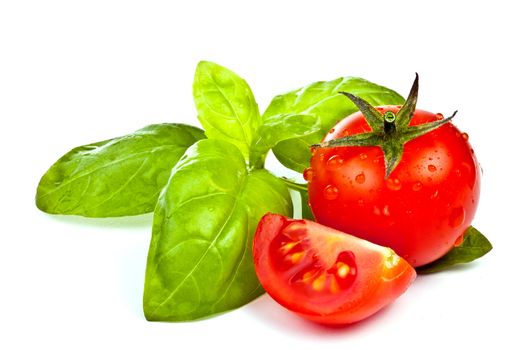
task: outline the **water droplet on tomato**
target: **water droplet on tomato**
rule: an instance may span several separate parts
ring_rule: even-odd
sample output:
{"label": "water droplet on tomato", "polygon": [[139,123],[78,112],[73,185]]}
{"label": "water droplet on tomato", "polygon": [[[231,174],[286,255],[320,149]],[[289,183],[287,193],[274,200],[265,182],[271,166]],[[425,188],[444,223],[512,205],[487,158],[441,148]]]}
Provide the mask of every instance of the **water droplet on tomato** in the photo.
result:
{"label": "water droplet on tomato", "polygon": [[463,139],[463,140],[468,141],[469,137],[470,136],[466,133],[462,133],[461,136]]}
{"label": "water droplet on tomato", "polygon": [[368,158],[368,155],[365,153],[360,153],[360,154],[359,156],[361,160],[364,160]]}
{"label": "water droplet on tomato", "polygon": [[343,159],[338,155],[332,155],[328,160],[326,164],[329,169],[334,170],[340,167],[343,163]]}
{"label": "water droplet on tomato", "polygon": [[416,192],[419,191],[423,188],[423,184],[420,182],[419,181],[415,182],[412,186],[412,190]]}
{"label": "water droplet on tomato", "polygon": [[455,176],[460,177],[461,177],[462,173],[461,175],[461,170],[459,169],[455,169],[454,172]]}
{"label": "water droplet on tomato", "polygon": [[373,160],[373,163],[377,164],[378,162],[379,164],[379,159],[377,158]]}
{"label": "water droplet on tomato", "polygon": [[402,185],[399,179],[395,178],[394,179],[390,178],[389,177],[386,181],[387,188],[394,191],[400,190],[402,187]]}
{"label": "water droplet on tomato", "polygon": [[382,211],[384,216],[390,216],[390,212],[389,207],[388,205],[385,205],[383,209],[383,211]]}
{"label": "water droplet on tomato", "polygon": [[312,181],[314,173],[312,168],[310,166],[303,171],[303,177],[305,181],[310,182]]}
{"label": "water droplet on tomato", "polygon": [[435,116],[437,120],[441,120],[445,118],[444,117],[442,113],[437,113]]}
{"label": "water droplet on tomato", "polygon": [[355,181],[359,184],[363,184],[365,182],[366,178],[364,174],[365,173],[361,173],[359,174],[355,177]]}
{"label": "water droplet on tomato", "polygon": [[428,165],[427,169],[429,170],[427,171],[434,172],[438,169],[437,168],[435,165],[431,164],[429,165]]}
{"label": "water droplet on tomato", "polygon": [[455,207],[457,208],[453,208],[449,217],[449,226],[453,228],[454,228],[458,227],[464,223],[465,217],[465,211],[463,207]]}
{"label": "water droplet on tomato", "polygon": [[431,201],[432,200],[437,198],[439,194],[439,190],[436,190],[430,197]]}
{"label": "water droplet on tomato", "polygon": [[378,216],[382,215],[381,214],[381,210],[376,206],[374,206],[373,209],[373,213]]}
{"label": "water droplet on tomato", "polygon": [[458,247],[461,246],[464,240],[464,233],[461,233],[456,239],[454,243],[454,247]]}
{"label": "water droplet on tomato", "polygon": [[334,200],[338,197],[339,193],[339,191],[337,187],[331,185],[327,185],[324,189],[323,191],[323,195],[325,199],[330,200]]}

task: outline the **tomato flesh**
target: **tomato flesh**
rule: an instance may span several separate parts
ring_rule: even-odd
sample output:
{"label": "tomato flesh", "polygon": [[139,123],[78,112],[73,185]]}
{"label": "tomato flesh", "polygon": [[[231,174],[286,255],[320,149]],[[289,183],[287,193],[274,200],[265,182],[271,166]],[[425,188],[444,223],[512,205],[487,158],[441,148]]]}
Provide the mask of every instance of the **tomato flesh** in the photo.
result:
{"label": "tomato flesh", "polygon": [[293,220],[277,214],[267,214],[261,219],[254,238],[253,250],[256,272],[262,285],[272,298],[285,307],[303,317],[317,322],[329,324],[344,324],[356,322],[373,314],[394,300],[404,292],[416,276],[415,270],[403,259],[396,255],[391,249],[382,247],[311,221],[303,220]]}
{"label": "tomato flesh", "polygon": [[[344,147],[316,149],[311,160],[311,168],[306,170],[304,176],[308,182],[309,200],[314,216],[318,222],[393,249],[416,267],[432,262],[447,253],[455,243],[461,241],[462,235],[471,223],[478,203],[480,188],[480,169],[466,135],[462,133],[453,125],[448,123],[429,133],[407,142],[401,160],[389,177],[385,179],[384,157],[380,147]],[[362,114],[358,112],[340,121],[325,138],[326,141],[350,135],[371,131]],[[442,119],[442,115],[416,110],[410,125],[416,125]],[[377,107],[380,112],[390,111],[397,113],[400,106]]]}

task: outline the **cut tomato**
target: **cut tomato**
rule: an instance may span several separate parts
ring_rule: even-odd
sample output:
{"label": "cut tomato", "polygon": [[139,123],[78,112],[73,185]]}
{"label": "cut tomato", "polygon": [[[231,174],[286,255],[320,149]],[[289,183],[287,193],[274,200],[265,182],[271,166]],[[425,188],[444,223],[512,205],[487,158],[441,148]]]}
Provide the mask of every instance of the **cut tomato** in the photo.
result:
{"label": "cut tomato", "polygon": [[328,324],[346,324],[356,322],[373,314],[393,301],[402,294],[416,277],[416,271],[392,250],[311,221],[290,219],[280,215],[268,213],[259,222],[253,245],[253,251],[256,273],[262,285],[272,298],[285,307],[301,316],[316,322]]}

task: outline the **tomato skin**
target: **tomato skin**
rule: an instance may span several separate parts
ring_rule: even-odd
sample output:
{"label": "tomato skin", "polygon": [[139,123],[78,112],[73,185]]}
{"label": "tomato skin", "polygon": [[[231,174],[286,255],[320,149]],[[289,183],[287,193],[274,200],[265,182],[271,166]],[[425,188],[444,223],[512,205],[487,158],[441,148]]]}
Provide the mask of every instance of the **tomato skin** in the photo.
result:
{"label": "tomato skin", "polygon": [[[268,213],[261,219],[254,238],[253,253],[256,273],[262,285],[272,298],[285,307],[302,317],[322,324],[347,324],[359,321],[373,314],[392,302],[404,292],[416,277],[416,272],[405,260],[397,256],[391,249],[379,246],[311,221],[290,219],[280,215]],[[315,284],[315,279],[304,282],[304,277],[310,271],[309,267],[318,267],[329,260],[328,265],[350,250],[355,263],[355,276],[351,283],[333,291],[330,283],[326,283],[324,290],[314,291],[308,288]],[[300,233],[305,249],[309,252],[304,256],[305,263],[297,268],[292,265],[288,270],[279,264],[279,249],[283,244],[275,246],[275,242],[290,227]],[[330,270],[325,268],[323,273]],[[297,275],[303,278],[298,280]]]}
{"label": "tomato skin", "polygon": [[[436,260],[448,252],[456,241],[460,241],[464,232],[472,222],[479,198],[480,188],[480,169],[466,135],[449,122],[435,130],[406,143],[401,160],[389,177],[385,179],[384,157],[380,147],[347,147],[315,149],[311,159],[311,167],[308,186],[309,200],[314,216],[318,222],[384,246],[390,247],[414,266],[421,266]],[[371,131],[362,114],[357,112],[339,122],[322,141],[327,141],[345,136]],[[410,125],[417,125],[441,119],[440,115],[416,109]],[[396,113],[400,106],[384,106],[376,108],[381,112],[390,111]]]}

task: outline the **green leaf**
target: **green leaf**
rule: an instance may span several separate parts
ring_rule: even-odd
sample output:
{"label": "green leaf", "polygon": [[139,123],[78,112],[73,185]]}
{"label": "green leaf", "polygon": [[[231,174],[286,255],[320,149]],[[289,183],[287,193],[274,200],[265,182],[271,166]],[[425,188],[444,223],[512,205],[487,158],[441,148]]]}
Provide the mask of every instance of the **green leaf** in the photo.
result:
{"label": "green leaf", "polygon": [[195,74],[193,88],[194,101],[198,112],[198,117],[209,139],[217,139],[229,141],[237,146],[241,151],[246,159],[248,159],[250,146],[261,121],[257,104],[250,88],[246,81],[233,72],[212,62],[202,61],[198,64]]}
{"label": "green leaf", "polygon": [[301,205],[302,219],[305,219],[315,221],[315,219],[308,203],[308,192],[305,190],[297,190],[300,194],[301,198]]}
{"label": "green leaf", "polygon": [[300,195],[301,199],[301,218],[310,220],[315,221],[313,214],[309,205],[308,198],[308,185],[304,183],[298,183],[292,180],[283,177],[282,180],[288,187],[291,190],[297,191]]}
{"label": "green leaf", "polygon": [[180,321],[196,319],[227,311],[244,305],[264,292],[254,272],[252,253],[252,240],[259,220],[267,211],[290,216],[292,212],[292,202],[285,184],[265,170],[248,171],[243,156],[235,146],[223,140],[202,140],[191,146],[175,167],[155,210],[151,243],[148,256],[143,304],[146,319],[154,321]]}
{"label": "green leaf", "polygon": [[347,77],[329,81],[317,82],[296,90],[275,97],[263,115],[263,119],[279,114],[305,114],[319,117],[321,127],[319,131],[300,137],[285,140],[280,142],[273,148],[273,152],[281,163],[287,167],[296,171],[301,172],[308,166],[311,155],[310,146],[320,142],[327,132],[340,120],[359,109],[347,98],[338,92],[343,91],[361,97],[374,106],[392,104],[403,104],[404,98],[392,90],[360,78]]}
{"label": "green leaf", "polygon": [[264,159],[269,150],[278,143],[284,140],[305,136],[320,130],[320,122],[318,117],[312,115],[276,114],[265,118],[257,133],[257,136],[252,144],[250,151],[250,159],[255,167],[262,167]]}
{"label": "green leaf", "polygon": [[492,245],[486,237],[474,227],[470,226],[465,233],[464,241],[460,246],[452,248],[446,255],[431,263],[417,268],[417,274],[426,274],[443,271],[454,265],[468,263],[473,261],[485,255],[492,249]]}
{"label": "green leaf", "polygon": [[63,156],[44,174],[37,188],[36,201],[37,207],[46,213],[59,214],[78,215],[90,217],[110,217],[143,214],[153,211],[160,192],[167,182],[172,168],[190,145],[205,137],[203,131],[191,126],[180,124],[154,124],[127,135],[75,148]]}

